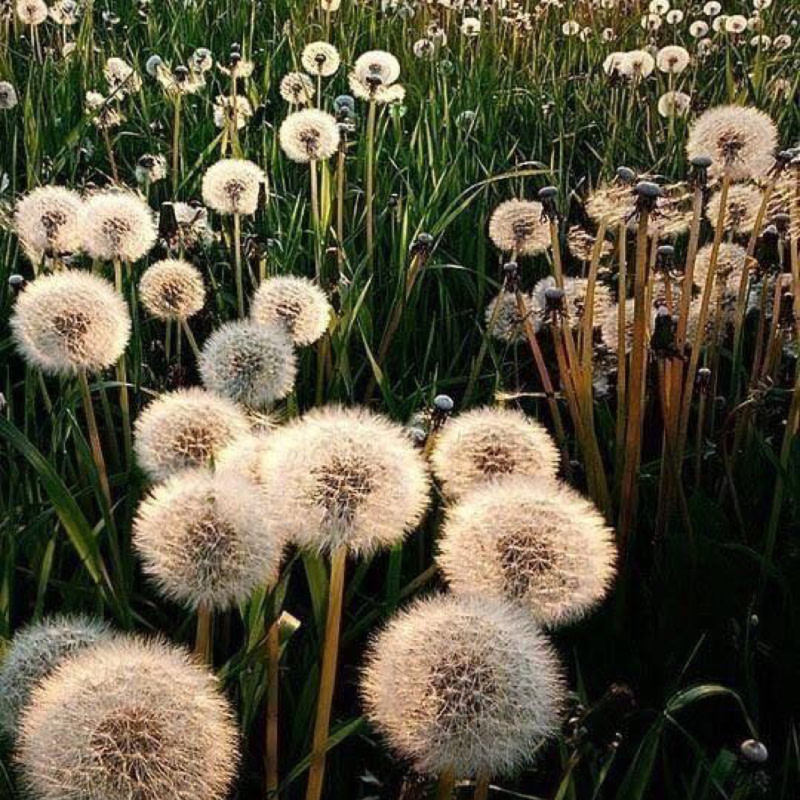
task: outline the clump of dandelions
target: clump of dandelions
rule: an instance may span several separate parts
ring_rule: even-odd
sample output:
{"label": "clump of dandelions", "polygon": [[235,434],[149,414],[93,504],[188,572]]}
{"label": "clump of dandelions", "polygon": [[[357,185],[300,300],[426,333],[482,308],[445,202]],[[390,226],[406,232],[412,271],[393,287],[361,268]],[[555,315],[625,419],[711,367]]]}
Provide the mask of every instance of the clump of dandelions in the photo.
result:
{"label": "clump of dandelions", "polygon": [[113,190],[108,190],[91,195],[85,200],[81,222],[84,248],[90,257],[107,261],[135,262],[144,257],[156,243],[157,233],[152,211],[145,202],[132,192]]}
{"label": "clump of dandelions", "polygon": [[259,587],[272,584],[277,579],[283,544],[266,521],[263,507],[253,484],[244,478],[231,473],[213,474],[206,469],[184,470],[157,487],[139,507],[133,530],[133,545],[142,560],[144,573],[154,580],[161,592],[169,598],[192,608],[225,609],[245,601]]}
{"label": "clump of dandelions", "polygon": [[262,186],[267,187],[267,179],[263,170],[251,161],[243,159],[223,159],[212,165],[205,173],[202,184],[202,194],[204,203],[219,213],[229,215],[253,215],[257,209]]}
{"label": "clump of dandelions", "polygon": [[329,325],[333,310],[324,292],[308,279],[294,276],[280,276],[269,278],[262,282],[255,294],[251,309],[251,318],[262,325],[281,324],[286,326],[295,345],[300,347],[312,344],[323,336]]}
{"label": "clump of dandelions", "polygon": [[491,485],[478,488],[464,496],[450,509],[439,546],[438,562],[451,588],[458,593],[469,593],[517,602],[530,611],[540,624],[558,626],[580,619],[605,596],[614,575],[615,550],[612,531],[594,505],[567,486],[550,480],[515,476],[509,476]]}
{"label": "clump of dandelions", "polygon": [[77,193],[67,188],[56,186],[46,186],[35,189],[20,199],[16,206],[14,217],[15,229],[26,254],[32,262],[37,263],[44,257],[59,257],[74,253],[81,249],[82,241],[81,214],[84,200]]}
{"label": "clump of dandelions", "polygon": [[401,427],[364,409],[324,408],[307,413],[303,418],[274,433],[261,460],[269,511],[286,537],[302,547],[330,554],[342,547],[355,554],[369,553],[398,542],[419,523],[428,504],[429,483],[424,463]]}
{"label": "clump of dandelions", "polygon": [[122,298],[107,281],[90,273],[74,270],[64,270],[57,273],[40,277],[28,284],[16,301],[11,320],[12,336],[25,361],[47,374],[74,375],[81,371],[96,372],[114,364],[124,352],[130,335],[131,323],[127,307]]}
{"label": "clump of dandelions", "polygon": [[249,431],[248,421],[243,412],[231,401],[199,388],[190,388],[163,395],[154,401],[141,412],[135,424],[135,450],[139,465],[152,480],[162,481],[181,469],[210,465],[227,445]]}
{"label": "clump of dandelions", "polygon": [[764,177],[773,166],[777,140],[777,129],[771,118],[763,112],[754,108],[731,105],[713,107],[700,115],[690,127],[686,148],[688,157],[708,156],[713,160],[708,173],[714,178],[725,176],[734,182]]}
{"label": "clump of dandelions", "polygon": [[501,203],[492,214],[489,224],[489,235],[492,241],[499,250],[516,255],[534,255],[544,252],[550,245],[551,241],[549,227],[543,213],[543,207],[539,202],[513,199]]}
{"label": "clump of dandelions", "polygon": [[202,309],[205,301],[205,289],[201,273],[191,264],[182,259],[165,259],[152,264],[143,274],[139,283],[139,294],[142,304],[148,312],[157,318],[165,321],[176,320],[187,320]]}
{"label": "clump of dandelions", "polygon": [[398,754],[411,761],[418,772],[436,775],[448,773],[463,777],[512,773],[527,763],[542,741],[555,734],[566,696],[556,655],[531,618],[520,609],[484,596],[463,597],[443,595],[419,601],[395,617],[371,644],[361,686],[367,717]]}
{"label": "clump of dandelions", "polygon": [[247,320],[228,322],[215,331],[205,342],[199,361],[199,368],[204,385],[210,390],[245,406],[256,410],[266,408],[287,396],[293,389],[297,371],[296,357],[292,343],[283,325],[263,325]]}
{"label": "clump of dandelions", "polygon": [[466,412],[452,419],[435,439],[431,455],[432,468],[446,495],[456,498],[478,485],[505,475],[516,475],[554,477],[558,469],[559,459],[558,450],[547,430],[539,423],[517,410],[486,407]]}
{"label": "clump of dandelions", "polygon": [[63,662],[84,648],[89,647],[105,639],[110,635],[108,627],[102,621],[83,616],[65,616],[52,617],[30,625],[16,633],[4,655],[0,670],[0,730],[10,738],[16,737],[19,715],[28,703],[33,690]]}
{"label": "clump of dandelions", "polygon": [[307,163],[331,158],[337,152],[340,141],[340,132],[338,123],[332,115],[317,109],[306,109],[290,114],[281,125],[279,133],[280,144],[287,157],[298,163]]}
{"label": "clump of dandelions", "polygon": [[162,800],[166,797],[222,800],[227,796],[236,772],[238,736],[232,713],[213,675],[192,662],[187,652],[158,641],[118,638],[80,653],[57,669],[35,692],[21,719],[18,756],[24,786],[40,800],[64,800],[68,798],[102,798],[106,800]]}

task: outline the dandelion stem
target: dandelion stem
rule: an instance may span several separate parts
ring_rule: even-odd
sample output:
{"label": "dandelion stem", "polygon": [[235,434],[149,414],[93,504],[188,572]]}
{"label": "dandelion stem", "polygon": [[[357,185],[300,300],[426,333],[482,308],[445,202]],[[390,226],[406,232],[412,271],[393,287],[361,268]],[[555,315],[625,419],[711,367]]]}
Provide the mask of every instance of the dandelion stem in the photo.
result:
{"label": "dandelion stem", "polygon": [[195,337],[189,325],[188,320],[181,318],[180,320],[180,324],[185,334],[196,360],[200,360],[200,351]]}
{"label": "dandelion stem", "polygon": [[271,800],[277,800],[279,781],[278,762],[279,731],[278,727],[279,717],[279,672],[280,650],[280,620],[276,618],[272,622],[267,633],[267,701],[266,724],[266,777],[267,797]]}
{"label": "dandelion stem", "polygon": [[436,800],[451,800],[454,794],[455,786],[455,774],[452,770],[448,770],[440,775],[436,793]]}
{"label": "dandelion stem", "polygon": [[174,101],[173,135],[172,150],[172,185],[173,199],[176,199],[179,182],[180,168],[180,144],[181,122],[181,112],[182,104],[180,92],[178,93]]}
{"label": "dandelion stem", "polygon": [[234,246],[235,268],[235,276],[239,317],[244,318],[245,314],[242,259],[241,248],[241,222],[239,213],[233,214],[233,230]]}
{"label": "dandelion stem", "polygon": [[473,800],[488,800],[490,784],[490,777],[488,773],[482,772],[477,775],[473,797]]}
{"label": "dandelion stem", "polygon": [[374,224],[374,162],[375,134],[377,111],[376,101],[371,100],[369,104],[367,126],[366,149],[366,231],[367,261],[370,272],[373,268]]}
{"label": "dandelion stem", "polygon": [[[132,435],[130,409],[127,381],[127,372],[124,351],[116,363],[116,374],[117,380],[120,385],[120,407],[122,419],[124,449],[125,453],[126,467],[130,469],[132,462]],[[115,284],[117,292],[124,297],[122,262],[118,259],[114,259]]]}
{"label": "dandelion stem", "polygon": [[78,379],[87,426],[93,460],[98,473],[101,489],[110,510],[111,507],[111,495],[105,460],[102,449],[96,417],[93,406],[86,371],[81,369],[78,373]]}
{"label": "dandelion stem", "polygon": [[103,124],[102,129],[103,137],[114,182],[119,183],[120,181],[116,161],[114,154],[108,127]]}
{"label": "dandelion stem", "polygon": [[203,603],[197,607],[196,633],[194,651],[196,658],[203,663],[210,665],[212,660],[211,655],[212,621],[211,611],[207,605]]}

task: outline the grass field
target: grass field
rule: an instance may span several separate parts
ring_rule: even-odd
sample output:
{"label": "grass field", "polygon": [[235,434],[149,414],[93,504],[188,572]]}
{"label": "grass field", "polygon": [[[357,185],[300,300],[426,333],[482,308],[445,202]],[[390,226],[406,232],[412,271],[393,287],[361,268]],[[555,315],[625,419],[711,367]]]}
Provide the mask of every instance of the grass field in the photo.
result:
{"label": "grass field", "polygon": [[161,0],[0,0],[0,797],[63,800],[450,798],[584,800],[796,798],[800,792],[800,439],[800,7],[788,1],[551,0]]}

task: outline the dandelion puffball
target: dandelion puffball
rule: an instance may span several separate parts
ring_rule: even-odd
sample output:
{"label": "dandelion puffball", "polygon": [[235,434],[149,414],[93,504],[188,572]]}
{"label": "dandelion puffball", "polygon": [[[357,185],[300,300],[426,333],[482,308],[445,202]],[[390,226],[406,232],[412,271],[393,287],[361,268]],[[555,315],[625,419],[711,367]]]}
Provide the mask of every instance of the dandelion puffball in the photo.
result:
{"label": "dandelion puffball", "polygon": [[262,282],[254,296],[251,311],[251,317],[260,324],[267,325],[279,323],[285,325],[295,345],[302,347],[313,343],[323,336],[329,325],[332,314],[332,308],[324,292],[308,279],[294,276],[279,276],[270,278]]}
{"label": "dandelion puffball", "polygon": [[84,648],[92,646],[110,635],[108,627],[102,621],[83,616],[65,616],[54,617],[29,625],[14,636],[0,664],[0,730],[13,739],[16,735],[19,715],[28,703],[32,691],[63,662]]}
{"label": "dandelion puffball", "polygon": [[192,662],[187,652],[161,642],[119,638],[84,651],[62,665],[36,690],[21,720],[18,755],[24,785],[38,800],[60,800],[101,797],[105,800],[162,800],[167,797],[186,799],[221,800],[227,796],[236,772],[238,737],[232,712],[213,675]]}
{"label": "dandelion puffball", "polygon": [[265,174],[257,164],[245,159],[223,159],[212,165],[205,173],[202,184],[203,203],[222,214],[253,215],[257,209],[262,185],[267,187],[267,179]]}
{"label": "dandelion puffball", "polygon": [[144,573],[153,579],[161,591],[171,599],[194,608],[201,606],[213,609],[225,609],[244,601],[259,587],[275,583],[280,565],[282,543],[265,519],[261,502],[253,484],[241,476],[230,473],[214,474],[207,470],[185,470],[157,487],[139,508],[133,531],[133,545],[143,562]]}
{"label": "dandelion puffball", "polygon": [[371,644],[361,686],[367,717],[399,755],[410,760],[419,772],[437,775],[452,771],[461,778],[510,773],[527,763],[541,741],[556,733],[565,698],[558,659],[528,613],[484,596],[465,597],[444,595],[420,601],[396,616]]}
{"label": "dandelion puffball", "polygon": [[534,255],[545,251],[550,245],[550,230],[543,213],[542,205],[538,202],[513,199],[501,203],[492,214],[489,224],[489,236],[497,248],[502,251],[519,255]]}
{"label": "dandelion puffball", "polygon": [[[762,194],[758,187],[752,184],[738,183],[732,185],[728,188],[723,225],[724,230],[737,234],[748,234],[752,232],[755,226],[762,203]],[[721,207],[721,191],[717,191],[710,197],[706,210],[706,215],[711,224],[716,228],[719,222]]]}
{"label": "dandelion puffball", "polygon": [[150,314],[162,320],[186,320],[201,310],[205,301],[205,288],[201,274],[193,265],[181,259],[167,259],[156,262],[146,269],[139,282],[139,293],[142,304]]}
{"label": "dandelion puffball", "polygon": [[266,408],[288,395],[294,386],[297,370],[296,358],[293,346],[285,327],[281,325],[263,325],[247,320],[225,323],[211,335],[204,345],[199,361],[199,368],[204,385],[210,390],[245,406],[256,410]]}
{"label": "dandelion puffball", "polygon": [[279,139],[281,147],[290,159],[299,163],[307,163],[330,158],[337,152],[340,141],[340,133],[338,124],[332,115],[317,109],[305,109],[290,114],[282,124],[279,133]]}
{"label": "dandelion puffball", "polygon": [[[516,293],[512,291],[503,290],[490,301],[485,312],[485,319],[488,331],[493,338],[511,344],[525,340],[526,336],[523,318],[520,314]],[[540,319],[535,316],[535,310],[532,296],[528,294],[522,297],[526,316],[537,331],[541,324]]]}
{"label": "dandelion puffball", "polygon": [[558,469],[559,457],[558,450],[544,426],[517,410],[485,407],[466,412],[449,421],[436,438],[431,453],[431,462],[434,473],[448,496],[457,497],[475,486],[508,474],[554,478]]}
{"label": "dandelion puffball", "polygon": [[395,56],[385,51],[373,50],[360,55],[354,65],[353,74],[361,83],[367,85],[373,84],[388,86],[396,82],[400,75],[400,64]]}
{"label": "dandelion puffball", "polygon": [[301,57],[302,66],[311,75],[326,77],[332,77],[339,68],[341,61],[338,51],[334,46],[327,42],[320,41],[311,43],[304,48]]}
{"label": "dandelion puffball", "polygon": [[306,74],[298,72],[289,72],[282,79],[279,88],[279,92],[282,98],[288,103],[292,105],[304,106],[312,103],[315,95],[315,90],[313,82]]}
{"label": "dandelion puffball", "polygon": [[534,615],[538,623],[550,626],[561,625],[581,618],[604,597],[614,575],[615,550],[612,532],[594,505],[569,487],[547,479],[510,476],[488,486],[480,487],[465,495],[450,509],[439,546],[438,562],[451,588],[458,593],[471,593],[518,602]]}
{"label": "dandelion puffball", "polygon": [[83,238],[81,225],[82,199],[76,192],[59,186],[46,186],[35,189],[20,199],[16,206],[14,218],[15,228],[26,253],[32,261],[37,262],[44,256],[59,256],[76,252],[81,248]]}
{"label": "dandelion puffball", "polygon": [[27,362],[47,374],[71,375],[83,370],[95,372],[114,364],[125,350],[130,334],[131,322],[126,304],[110,283],[92,274],[76,270],[65,270],[38,278],[27,285],[16,301],[11,320],[12,335],[19,351]]}
{"label": "dandelion puffball", "polygon": [[84,203],[82,221],[84,248],[91,258],[109,261],[135,262],[144,257],[156,243],[157,233],[152,211],[147,204],[132,192],[113,190],[107,190],[89,196]]}
{"label": "dandelion puffball", "polygon": [[397,543],[420,522],[428,504],[429,484],[424,462],[400,426],[366,410],[331,407],[316,410],[273,434],[261,460],[269,511],[286,537],[302,547],[325,552],[335,551],[342,545],[355,554],[367,553]]}
{"label": "dandelion puffball", "polygon": [[163,481],[178,470],[212,464],[219,453],[235,439],[250,432],[248,422],[243,412],[231,401],[199,388],[190,388],[163,395],[155,400],[142,411],[135,423],[135,450],[139,465],[152,480]]}
{"label": "dandelion puffball", "polygon": [[760,178],[766,175],[774,164],[774,155],[777,144],[777,130],[775,124],[767,114],[755,108],[731,105],[713,107],[700,115],[690,127],[686,148],[689,158],[706,155],[713,160],[708,172],[714,179],[726,175],[732,182]]}

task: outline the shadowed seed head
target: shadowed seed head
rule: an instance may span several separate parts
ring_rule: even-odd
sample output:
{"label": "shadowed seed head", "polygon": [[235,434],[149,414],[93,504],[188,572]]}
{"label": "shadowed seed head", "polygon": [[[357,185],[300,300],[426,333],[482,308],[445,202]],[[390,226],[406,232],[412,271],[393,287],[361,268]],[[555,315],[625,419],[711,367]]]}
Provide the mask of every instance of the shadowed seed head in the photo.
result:
{"label": "shadowed seed head", "polygon": [[59,186],[47,186],[35,189],[20,199],[15,209],[14,222],[16,231],[27,255],[33,263],[37,263],[45,256],[58,256],[73,253],[81,249],[83,236],[81,226],[82,198],[74,191]]}
{"label": "shadowed seed head", "polygon": [[201,274],[195,267],[186,261],[177,259],[167,259],[155,263],[144,272],[139,284],[139,291],[141,302],[150,314],[162,320],[185,320],[202,310],[205,299],[205,288]]}

